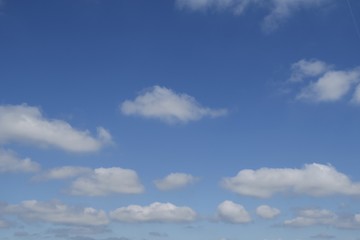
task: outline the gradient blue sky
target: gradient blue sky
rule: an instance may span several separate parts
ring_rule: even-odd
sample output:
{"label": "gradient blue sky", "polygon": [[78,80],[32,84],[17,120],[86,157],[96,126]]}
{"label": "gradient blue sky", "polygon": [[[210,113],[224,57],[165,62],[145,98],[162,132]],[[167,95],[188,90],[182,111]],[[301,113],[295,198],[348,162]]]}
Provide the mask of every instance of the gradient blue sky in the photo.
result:
{"label": "gradient blue sky", "polygon": [[326,239],[359,240],[360,220],[360,167],[358,163],[360,154],[360,2],[352,0],[108,0],[0,0],[0,239],[129,240],[296,240]]}

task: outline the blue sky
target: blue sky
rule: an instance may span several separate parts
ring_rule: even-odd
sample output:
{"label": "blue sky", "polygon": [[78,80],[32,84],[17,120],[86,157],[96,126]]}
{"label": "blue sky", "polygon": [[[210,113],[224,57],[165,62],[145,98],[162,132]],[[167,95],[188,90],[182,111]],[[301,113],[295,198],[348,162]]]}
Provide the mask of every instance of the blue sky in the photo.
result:
{"label": "blue sky", "polygon": [[326,239],[359,240],[360,220],[360,169],[358,164],[360,131],[358,127],[360,120],[360,2],[353,0],[344,1],[330,0],[130,0],[29,0],[0,0],[0,239],[127,240],[242,240],[299,240]]}

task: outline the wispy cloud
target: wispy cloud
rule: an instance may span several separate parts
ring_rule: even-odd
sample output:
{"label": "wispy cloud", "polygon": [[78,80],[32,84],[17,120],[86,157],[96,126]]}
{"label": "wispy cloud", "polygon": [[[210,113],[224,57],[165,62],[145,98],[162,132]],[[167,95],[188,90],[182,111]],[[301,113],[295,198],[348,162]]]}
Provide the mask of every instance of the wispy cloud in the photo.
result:
{"label": "wispy cloud", "polygon": [[300,210],[295,218],[283,221],[284,226],[301,228],[302,227],[309,227],[319,225],[329,226],[332,227],[344,229],[359,229],[360,227],[360,214],[350,215],[346,215],[342,216],[337,214],[332,211],[325,209],[310,208],[306,209]]}
{"label": "wispy cloud", "polygon": [[271,207],[267,205],[262,205],[258,207],[257,206],[256,213],[257,215],[265,219],[271,219],[279,215],[280,214],[280,210],[276,208]]}
{"label": "wispy cloud", "polygon": [[98,134],[97,138],[92,137],[89,131],[81,131],[73,128],[71,125],[64,121],[60,120],[46,119],[42,114],[39,108],[26,105],[2,105],[0,108],[0,143],[12,142],[14,141],[23,142],[43,147],[44,146],[50,146],[59,148],[71,152],[91,152],[99,150],[103,145],[111,142],[111,136],[109,132],[102,127],[98,127]]}
{"label": "wispy cloud", "polygon": [[85,208],[74,207],[66,205],[58,201],[44,202],[40,202],[36,200],[27,200],[29,201],[24,201],[19,204],[9,205],[4,208],[4,212],[8,214],[12,214],[16,215],[22,219],[29,222],[38,221],[47,222],[56,224],[94,226],[99,226],[108,224],[109,222],[108,218],[105,212],[101,210],[97,210],[89,207]]}
{"label": "wispy cloud", "polygon": [[67,166],[62,166],[64,167],[59,167],[47,170],[37,175],[32,179],[37,180],[59,180],[71,178],[78,177],[82,175],[88,175],[92,173],[94,171],[90,168],[85,167]]}
{"label": "wispy cloud", "polygon": [[155,180],[154,182],[156,187],[160,190],[167,191],[167,190],[171,190],[181,188],[193,183],[197,180],[197,178],[189,174],[183,173],[172,173],[170,174],[164,178],[159,180]]}
{"label": "wispy cloud", "polygon": [[37,163],[28,158],[23,159],[19,159],[14,152],[12,152],[8,150],[0,149],[0,173],[13,172],[36,172],[40,170],[40,164]]}
{"label": "wispy cloud", "polygon": [[154,87],[144,92],[133,100],[128,100],[123,102],[120,107],[121,111],[124,115],[135,115],[147,118],[158,119],[167,123],[185,123],[198,120],[204,117],[219,117],[227,114],[227,109],[212,109],[203,107],[192,97],[186,94],[179,94],[168,88],[157,86]]}
{"label": "wispy cloud", "polygon": [[129,169],[125,169],[117,167],[113,167],[111,168],[98,168],[94,169],[91,173],[84,176],[78,178],[74,180],[69,189],[69,193],[75,195],[98,196],[105,196],[111,194],[121,193],[126,194],[135,194],[142,193],[144,189],[137,174],[134,170]]}
{"label": "wispy cloud", "polygon": [[218,205],[217,210],[217,219],[221,221],[237,224],[247,223],[251,221],[251,217],[250,215],[242,205],[233,202],[228,200],[226,200]]}
{"label": "wispy cloud", "polygon": [[305,165],[302,169],[282,168],[261,168],[257,170],[246,169],[240,171],[236,176],[232,177],[224,178],[221,183],[222,186],[227,189],[238,194],[263,198],[270,197],[277,193],[287,193],[304,194],[314,196],[322,196],[338,194],[345,195],[360,195],[360,183],[353,182],[344,174],[339,172],[332,166],[313,163]]}
{"label": "wispy cloud", "polygon": [[262,25],[263,30],[266,32],[270,32],[276,30],[285,20],[289,18],[298,11],[303,9],[314,8],[318,8],[323,6],[333,1],[331,0],[272,0],[268,1],[254,0],[176,0],[176,5],[181,9],[189,9],[193,11],[205,11],[213,9],[219,11],[229,11],[236,15],[240,15],[250,6],[254,6],[268,9],[268,14],[264,18]]}
{"label": "wispy cloud", "polygon": [[185,206],[177,206],[173,204],[169,203],[165,203],[155,202],[148,206],[132,205],[126,207],[122,207],[110,212],[110,217],[114,220],[124,222],[190,222],[195,220],[197,216],[196,212],[190,208]]}
{"label": "wispy cloud", "polygon": [[360,66],[349,70],[336,70],[334,66],[318,60],[310,60],[302,59],[291,66],[291,76],[289,81],[294,84],[298,84],[302,86],[296,97],[298,100],[302,100],[314,102],[335,102],[344,99],[350,92],[354,92],[351,102],[356,103],[360,103],[360,89],[359,85],[360,81]]}

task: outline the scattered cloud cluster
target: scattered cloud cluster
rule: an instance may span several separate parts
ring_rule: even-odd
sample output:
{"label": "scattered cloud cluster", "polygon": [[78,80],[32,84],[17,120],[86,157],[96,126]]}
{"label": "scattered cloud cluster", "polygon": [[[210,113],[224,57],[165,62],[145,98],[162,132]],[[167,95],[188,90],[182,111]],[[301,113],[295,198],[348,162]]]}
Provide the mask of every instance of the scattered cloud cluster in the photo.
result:
{"label": "scattered cloud cluster", "polygon": [[303,9],[312,8],[316,8],[321,7],[331,2],[333,0],[291,0],[293,1],[285,0],[272,0],[268,1],[254,0],[176,0],[177,6],[182,9],[189,9],[193,11],[205,11],[209,10],[214,9],[218,11],[230,11],[235,15],[239,15],[243,14],[245,10],[251,6],[255,6],[269,9],[269,13],[265,17],[263,21],[262,26],[264,31],[269,32],[276,30],[281,23],[285,20],[289,18],[296,12]]}
{"label": "scattered cloud cluster", "polygon": [[203,107],[192,97],[186,94],[179,94],[167,88],[158,86],[154,86],[135,98],[134,100],[127,100],[122,103],[120,107],[121,111],[124,115],[135,115],[147,118],[158,119],[167,123],[185,123],[198,120],[204,117],[219,117],[227,114],[227,109],[214,109]]}
{"label": "scattered cloud cluster", "polygon": [[359,104],[360,102],[360,66],[349,70],[335,70],[334,66],[318,60],[308,60],[302,59],[292,65],[291,69],[292,73],[291,72],[290,82],[299,84],[303,86],[297,95],[296,99],[317,102],[333,102],[341,100],[350,93],[352,93],[352,97],[351,102]]}
{"label": "scattered cloud cluster", "polygon": [[157,180],[154,181],[155,185],[159,190],[163,190],[164,191],[176,189],[181,188],[193,183],[197,180],[197,178],[189,174],[183,173],[171,173],[163,179]]}
{"label": "scattered cloud cluster", "polygon": [[111,142],[111,136],[109,132],[102,127],[98,127],[98,135],[96,139],[87,131],[81,131],[74,128],[66,122],[61,120],[52,120],[46,119],[38,108],[25,105],[2,105],[0,108],[0,143],[4,143],[16,141],[28,143],[37,145],[41,147],[48,146],[56,147],[69,152],[90,152],[97,151],[105,144]]}
{"label": "scattered cloud cluster", "polygon": [[271,207],[267,205],[262,205],[258,207],[257,206],[256,213],[257,215],[265,219],[271,219],[279,215],[280,214],[280,210],[276,208]]}
{"label": "scattered cloud cluster", "polygon": [[222,221],[236,224],[241,223],[247,223],[251,221],[251,218],[249,214],[243,206],[241,205],[228,200],[225,201],[221,203],[220,203],[217,209],[217,218]]}
{"label": "scattered cloud cluster", "polygon": [[13,172],[36,172],[40,170],[40,165],[37,163],[28,158],[24,159],[19,159],[16,155],[16,154],[10,151],[2,149],[0,149],[0,173]]}
{"label": "scattered cloud cluster", "polygon": [[223,187],[233,192],[243,195],[264,198],[270,197],[277,193],[288,193],[302,194],[314,196],[323,196],[336,194],[347,195],[360,195],[360,183],[354,183],[344,174],[339,172],[332,166],[313,163],[305,165],[302,169],[282,168],[263,168],[256,170],[246,169],[239,172],[236,176],[232,177],[224,178],[221,183]]}
{"label": "scattered cloud cluster", "polygon": [[140,182],[139,178],[137,174],[134,170],[129,169],[125,169],[117,167],[110,168],[99,168],[95,169],[89,174],[80,177],[74,180],[74,181],[71,185],[69,192],[74,195],[99,196],[103,196],[115,193],[134,194],[142,193],[144,191],[144,187]]}
{"label": "scattered cloud cluster", "polygon": [[109,223],[108,217],[105,212],[101,210],[97,210],[93,208],[81,208],[71,207],[62,203],[57,201],[47,202],[41,202],[34,200],[28,200],[21,203],[17,205],[9,205],[4,208],[3,212],[10,214],[14,214],[27,221],[33,222],[34,221],[40,221],[53,223],[60,224],[83,225],[88,226],[94,226],[105,225]]}
{"label": "scattered cloud cluster", "polygon": [[125,207],[119,208],[109,213],[111,218],[117,221],[126,222],[190,222],[195,220],[197,216],[195,211],[188,207],[179,207],[173,204],[169,203],[164,203],[156,202],[146,206],[132,205]]}
{"label": "scattered cloud cluster", "polygon": [[352,215],[346,215],[342,216],[335,213],[331,211],[326,209],[321,209],[312,208],[300,210],[295,218],[288,220],[283,221],[284,226],[293,227],[308,227],[312,226],[321,225],[345,229],[360,229],[360,222],[357,218],[358,214]]}

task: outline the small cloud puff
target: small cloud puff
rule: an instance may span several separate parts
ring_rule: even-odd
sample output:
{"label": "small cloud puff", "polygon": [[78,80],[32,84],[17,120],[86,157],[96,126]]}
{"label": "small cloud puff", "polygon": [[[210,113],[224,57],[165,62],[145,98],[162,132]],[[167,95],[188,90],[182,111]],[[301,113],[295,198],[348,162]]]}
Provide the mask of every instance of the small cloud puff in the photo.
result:
{"label": "small cloud puff", "polygon": [[249,214],[243,206],[241,205],[228,200],[226,200],[218,205],[217,212],[217,218],[218,220],[230,223],[239,224],[247,223],[251,221],[251,218]]}
{"label": "small cloud puff", "polygon": [[157,180],[154,181],[155,186],[160,190],[164,191],[176,189],[181,188],[193,183],[197,180],[197,178],[189,174],[183,173],[171,173],[163,179]]}
{"label": "small cloud puff", "polygon": [[257,206],[256,213],[257,215],[263,218],[267,219],[271,219],[279,215],[280,214],[280,210],[276,208],[273,208],[267,205],[262,205],[258,207]]}
{"label": "small cloud puff", "polygon": [[198,120],[204,117],[219,117],[227,114],[227,109],[212,109],[203,107],[192,97],[186,94],[179,94],[167,88],[158,86],[154,86],[154,87],[146,91],[141,95],[137,96],[134,101],[128,100],[123,102],[120,107],[121,112],[125,115],[135,115],[147,118],[158,119],[167,123],[185,123]]}

